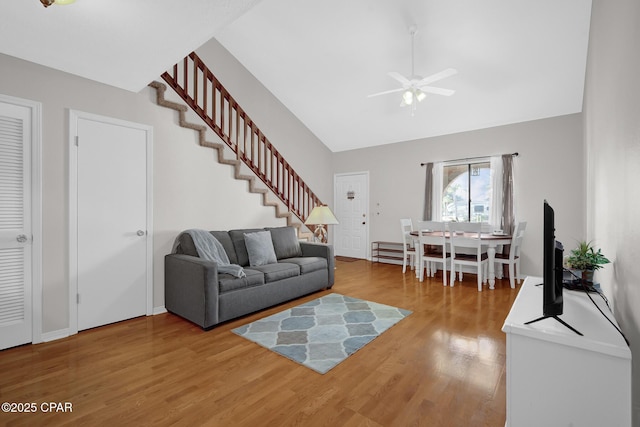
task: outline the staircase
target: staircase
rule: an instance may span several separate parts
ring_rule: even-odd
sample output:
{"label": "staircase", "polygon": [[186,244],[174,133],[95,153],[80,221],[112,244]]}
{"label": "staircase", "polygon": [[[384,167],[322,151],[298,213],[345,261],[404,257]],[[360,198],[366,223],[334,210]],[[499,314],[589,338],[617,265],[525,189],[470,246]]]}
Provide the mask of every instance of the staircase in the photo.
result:
{"label": "staircase", "polygon": [[[149,86],[155,89],[157,94],[157,104],[177,111],[179,115],[179,126],[199,132],[199,145],[217,150],[218,163],[234,166],[234,178],[247,181],[251,193],[262,194],[262,202],[264,206],[271,206],[275,208],[277,218],[286,218],[287,224],[299,229],[315,206],[323,204],[231,96],[197,55],[193,51],[180,63],[174,65],[173,70],[162,75],[163,80],[184,100],[187,106],[166,99],[165,94],[167,86],[159,82],[152,82]],[[189,107],[199,116],[206,125],[190,122],[187,118],[187,112]],[[223,141],[221,143],[206,140],[207,126]],[[225,157],[224,153],[227,146],[235,154],[235,158],[231,159]],[[269,200],[268,193],[276,195],[280,202]],[[248,168],[254,174],[250,175],[242,172]],[[265,185],[266,189],[258,185],[257,178]]]}

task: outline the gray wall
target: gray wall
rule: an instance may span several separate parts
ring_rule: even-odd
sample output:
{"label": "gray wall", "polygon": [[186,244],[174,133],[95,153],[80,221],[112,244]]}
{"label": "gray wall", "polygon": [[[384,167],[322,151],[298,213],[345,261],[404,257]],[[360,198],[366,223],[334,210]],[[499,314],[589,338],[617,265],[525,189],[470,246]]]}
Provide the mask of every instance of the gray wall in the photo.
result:
{"label": "gray wall", "polygon": [[542,270],[542,203],[546,198],[555,209],[557,236],[566,246],[572,246],[575,241],[584,238],[585,227],[584,200],[584,162],[582,114],[564,116],[450,135],[336,153],[334,157],[334,173],[340,173],[365,170],[370,172],[370,240],[401,241],[399,218],[411,217],[415,222],[423,218],[425,169],[419,163],[518,152],[519,156],[515,160],[515,201],[518,220],[527,221],[528,227],[522,250],[522,271],[526,274],[541,276]]}
{"label": "gray wall", "polygon": [[[213,229],[285,225],[285,219],[276,219],[273,207],[262,207],[260,195],[248,194],[246,182],[234,180],[232,168],[217,164],[213,150],[198,146],[195,132],[177,127],[177,113],[157,106],[153,101],[155,92],[148,87],[139,93],[132,93],[8,56],[0,54],[0,93],[41,102],[43,122],[42,126],[43,236],[43,334],[62,335],[69,324],[68,291],[69,287],[68,226],[68,108],[149,125],[154,127],[154,307],[161,308],[164,304],[164,255],[170,252],[173,240],[179,231],[194,227]],[[332,198],[331,152],[314,138],[295,129],[295,139],[278,140],[267,132],[267,136],[287,155],[291,152],[295,159],[294,167],[302,171],[313,171],[303,175],[311,187],[327,200]],[[250,116],[265,117],[273,128],[282,127],[289,130],[297,118],[285,111],[273,116],[266,113],[278,102],[245,71],[244,83],[261,93],[262,105],[245,106]],[[226,51],[218,51],[217,60],[221,63],[234,63]],[[306,149],[313,157],[301,155]]]}
{"label": "gray wall", "polygon": [[598,278],[609,295],[613,295],[614,313],[631,344],[633,363],[633,376],[632,383],[634,407],[633,425],[640,425],[640,311],[640,271],[637,266],[640,255],[640,201],[637,196],[640,179],[640,52],[637,45],[640,38],[640,3],[636,0],[622,0],[616,1],[594,0],[593,5],[584,102],[585,132],[588,159],[587,170],[589,179],[587,196],[588,236],[614,262],[598,272]]}

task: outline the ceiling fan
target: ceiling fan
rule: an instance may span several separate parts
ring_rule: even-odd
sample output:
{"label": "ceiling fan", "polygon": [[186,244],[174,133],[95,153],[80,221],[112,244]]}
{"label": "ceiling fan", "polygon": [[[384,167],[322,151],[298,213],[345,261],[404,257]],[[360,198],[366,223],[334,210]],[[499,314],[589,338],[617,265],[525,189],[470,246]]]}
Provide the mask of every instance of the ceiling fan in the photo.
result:
{"label": "ceiling fan", "polygon": [[411,36],[411,77],[408,78],[397,72],[389,72],[388,75],[399,82],[402,86],[401,88],[375,93],[367,96],[368,98],[393,93],[402,92],[402,101],[400,105],[403,106],[412,105],[412,115],[415,110],[417,102],[420,102],[425,99],[428,93],[449,96],[454,94],[455,90],[434,87],[427,85],[451,76],[457,74],[457,69],[449,68],[437,73],[423,78],[423,77],[415,74],[414,68],[415,56],[414,45],[415,35],[417,31],[416,26],[412,26],[408,29]]}

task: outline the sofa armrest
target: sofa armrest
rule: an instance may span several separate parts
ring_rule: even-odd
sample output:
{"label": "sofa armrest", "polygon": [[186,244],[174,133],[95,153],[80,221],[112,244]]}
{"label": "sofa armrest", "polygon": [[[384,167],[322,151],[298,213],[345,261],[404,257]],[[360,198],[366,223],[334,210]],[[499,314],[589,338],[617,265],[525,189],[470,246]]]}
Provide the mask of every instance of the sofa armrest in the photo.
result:
{"label": "sofa armrest", "polygon": [[193,256],[180,254],[170,254],[165,256],[165,306],[167,310],[191,321],[206,329],[218,323],[218,277],[217,262],[209,261]]}
{"label": "sofa armrest", "polygon": [[302,256],[310,256],[321,257],[327,259],[328,269],[328,283],[329,287],[333,286],[335,278],[335,262],[334,249],[332,245],[324,244],[320,243],[308,242],[301,241],[300,246],[302,250]]}

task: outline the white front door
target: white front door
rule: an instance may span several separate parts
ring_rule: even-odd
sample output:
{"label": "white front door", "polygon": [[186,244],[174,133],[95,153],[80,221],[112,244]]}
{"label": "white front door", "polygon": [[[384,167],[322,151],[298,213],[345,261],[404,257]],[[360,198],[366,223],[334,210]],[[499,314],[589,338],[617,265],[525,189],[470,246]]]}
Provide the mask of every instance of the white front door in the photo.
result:
{"label": "white front door", "polygon": [[32,107],[6,102],[0,97],[0,349],[11,347],[32,342],[32,244],[33,240],[31,210],[31,156],[32,134]]}
{"label": "white front door", "polygon": [[147,314],[149,285],[151,272],[148,263],[149,254],[148,195],[148,151],[150,147],[150,127],[86,114],[78,114],[75,121],[77,139],[72,148],[75,152],[75,159],[76,209],[73,213],[77,232],[73,256],[76,262],[74,274],[78,286],[75,301],[77,309],[77,330],[87,329]]}
{"label": "white front door", "polygon": [[336,214],[339,224],[334,226],[335,234],[334,246],[336,255],[357,258],[366,259],[368,254],[368,233],[369,215],[368,172],[335,174],[335,182],[334,203]]}

